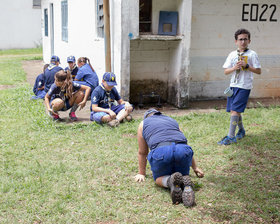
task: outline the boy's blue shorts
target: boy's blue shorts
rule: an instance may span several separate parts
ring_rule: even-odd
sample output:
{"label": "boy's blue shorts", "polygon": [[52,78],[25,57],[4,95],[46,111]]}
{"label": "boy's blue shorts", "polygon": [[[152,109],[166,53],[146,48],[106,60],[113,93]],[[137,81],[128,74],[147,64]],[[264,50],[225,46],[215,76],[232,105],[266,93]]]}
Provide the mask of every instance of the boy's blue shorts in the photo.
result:
{"label": "boy's blue shorts", "polygon": [[[90,116],[90,120],[92,121],[96,121],[98,123],[102,123],[102,117],[108,115],[108,113],[102,112],[94,112],[92,111]],[[113,105],[111,106],[111,110],[115,112],[116,114],[117,115],[121,110],[125,108],[125,105],[123,104],[119,104],[121,105]]]}
{"label": "boy's blue shorts", "polygon": [[190,167],[192,163],[193,151],[191,147],[189,145],[185,144],[180,144],[171,143],[171,145],[162,146],[158,147],[151,151],[149,153],[147,158],[150,164],[153,175],[154,180],[155,180],[159,177],[167,175],[170,175],[176,172],[180,172],[183,175],[189,175]]}
{"label": "boy's blue shorts", "polygon": [[227,112],[234,111],[241,113],[245,111],[245,107],[246,108],[250,93],[251,90],[238,88],[236,87],[231,87],[232,91],[233,89],[233,94],[232,96],[227,98]]}

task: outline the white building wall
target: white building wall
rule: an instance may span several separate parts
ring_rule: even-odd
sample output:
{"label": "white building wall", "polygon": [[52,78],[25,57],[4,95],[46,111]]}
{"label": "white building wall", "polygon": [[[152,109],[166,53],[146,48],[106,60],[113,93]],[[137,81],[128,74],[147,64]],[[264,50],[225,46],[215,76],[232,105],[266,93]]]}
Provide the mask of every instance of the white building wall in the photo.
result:
{"label": "white building wall", "polygon": [[[210,99],[223,97],[223,91],[229,84],[230,76],[224,75],[222,66],[228,54],[236,48],[234,36],[235,31],[240,28],[247,28],[251,33],[251,43],[249,47],[258,53],[262,67],[262,74],[259,76],[255,74],[254,77],[253,89],[251,93],[251,97],[263,97],[280,96],[280,47],[279,43],[280,37],[280,2],[276,0],[265,1],[267,0],[244,1],[238,0],[234,1],[226,0],[194,0],[193,5],[191,43],[191,67],[190,72],[191,76],[190,91],[190,97],[193,99]],[[244,6],[243,18],[249,21],[242,21],[242,12],[244,4],[249,4]],[[277,21],[270,21],[271,17]],[[258,15],[255,13],[258,6]],[[251,15],[253,20],[258,21],[250,21]],[[267,21],[259,21],[264,18]],[[251,7],[254,9],[251,14]],[[268,6],[265,12],[266,5]]]}
{"label": "white building wall", "polygon": [[[76,56],[76,60],[80,57],[88,57],[99,78],[100,82],[105,71],[105,61],[104,38],[97,37],[96,18],[96,0],[86,0],[80,1],[72,0],[68,0],[68,42],[62,41],[61,14],[61,0],[42,0],[42,12],[47,8],[49,13],[49,33],[48,37],[44,37],[44,26],[42,27],[43,41],[43,57],[45,63],[49,63],[51,56],[51,42],[50,38],[51,34],[50,25],[50,3],[53,3],[54,9],[54,54],[60,57],[61,61],[61,67],[65,68],[67,65],[67,56],[72,55]],[[42,13],[42,19],[44,19],[44,14]]]}
{"label": "white building wall", "polygon": [[23,48],[34,48],[40,46],[42,42],[41,37],[41,9],[33,8],[33,0],[27,0],[24,1],[20,0],[14,0],[10,1],[4,0],[0,0],[0,7],[1,11],[0,16],[0,49]]}

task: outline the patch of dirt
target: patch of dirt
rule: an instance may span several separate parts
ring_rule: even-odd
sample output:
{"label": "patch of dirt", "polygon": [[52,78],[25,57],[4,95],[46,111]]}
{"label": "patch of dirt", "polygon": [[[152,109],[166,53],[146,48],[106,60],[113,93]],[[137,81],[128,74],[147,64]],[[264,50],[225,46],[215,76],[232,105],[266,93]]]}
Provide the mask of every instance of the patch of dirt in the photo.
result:
{"label": "patch of dirt", "polygon": [[[167,115],[178,116],[182,116],[186,115],[190,113],[202,113],[217,112],[221,109],[224,109],[226,106],[226,100],[213,100],[209,101],[194,101],[190,102],[190,108],[186,109],[179,109],[167,104],[163,104],[161,108],[157,109]],[[33,87],[36,77],[42,72],[44,64],[42,60],[33,60],[31,61],[22,61],[23,68],[27,75],[26,78],[28,83]],[[259,99],[249,99],[247,106],[247,108],[257,107],[264,106],[264,107],[274,105],[280,105],[280,98],[263,98]],[[84,109],[76,112],[76,114],[80,122],[85,122],[87,123],[91,121],[89,120],[90,114],[90,101],[88,101]],[[133,111],[132,116],[137,119],[142,118],[146,110],[153,106],[155,107],[157,105],[148,105],[141,109],[137,108]],[[62,117],[66,123],[71,122],[68,117],[68,112],[59,112],[61,119]],[[2,88],[8,88],[12,86],[6,87],[6,86]],[[0,84],[0,90],[1,86]]]}
{"label": "patch of dirt", "polygon": [[0,85],[0,90],[1,90],[17,87],[15,85]]}

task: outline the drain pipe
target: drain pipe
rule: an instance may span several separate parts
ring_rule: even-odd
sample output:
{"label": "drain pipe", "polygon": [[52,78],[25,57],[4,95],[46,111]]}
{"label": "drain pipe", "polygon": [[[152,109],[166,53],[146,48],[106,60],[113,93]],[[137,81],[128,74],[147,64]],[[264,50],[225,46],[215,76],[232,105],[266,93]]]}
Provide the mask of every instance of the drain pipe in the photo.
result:
{"label": "drain pipe", "polygon": [[103,0],[103,6],[104,24],[104,30],[105,52],[105,68],[106,72],[111,72],[111,46],[110,29],[110,13],[109,0]]}

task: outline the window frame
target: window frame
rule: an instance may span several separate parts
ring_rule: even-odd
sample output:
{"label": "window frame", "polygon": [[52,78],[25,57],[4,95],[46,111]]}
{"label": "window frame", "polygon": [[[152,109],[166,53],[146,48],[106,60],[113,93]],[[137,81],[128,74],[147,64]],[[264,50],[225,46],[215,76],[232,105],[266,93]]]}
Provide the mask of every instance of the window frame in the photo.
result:
{"label": "window frame", "polygon": [[61,35],[62,41],[68,42],[68,0],[62,0],[61,3]]}
{"label": "window frame", "polygon": [[49,32],[48,31],[48,8],[44,8],[44,36],[47,37],[48,37]]}

